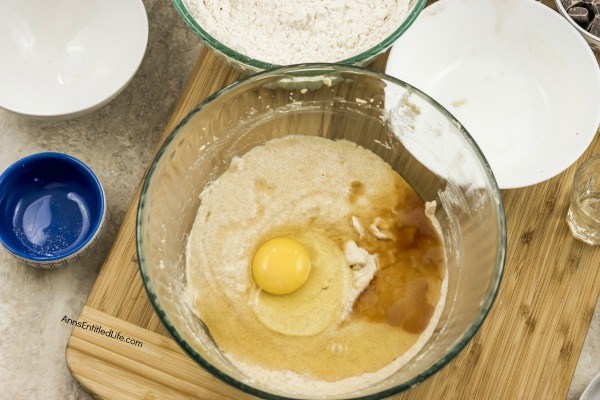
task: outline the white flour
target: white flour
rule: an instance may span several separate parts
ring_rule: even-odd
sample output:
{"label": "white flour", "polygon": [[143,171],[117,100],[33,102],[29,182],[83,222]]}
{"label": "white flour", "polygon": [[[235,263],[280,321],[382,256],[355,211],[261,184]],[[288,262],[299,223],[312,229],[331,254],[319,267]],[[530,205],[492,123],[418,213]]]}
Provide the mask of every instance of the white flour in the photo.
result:
{"label": "white flour", "polygon": [[285,65],[308,62],[336,62],[355,56],[377,45],[394,32],[404,20],[409,0],[185,0],[191,14],[202,28],[219,41],[240,53],[268,63]]}

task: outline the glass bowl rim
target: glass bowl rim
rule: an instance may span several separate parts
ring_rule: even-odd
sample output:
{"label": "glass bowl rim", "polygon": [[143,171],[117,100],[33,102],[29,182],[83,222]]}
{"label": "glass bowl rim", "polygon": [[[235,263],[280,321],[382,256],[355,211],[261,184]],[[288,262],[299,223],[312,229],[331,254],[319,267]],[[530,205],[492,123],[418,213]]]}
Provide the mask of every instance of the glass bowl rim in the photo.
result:
{"label": "glass bowl rim", "polygon": [[142,224],[149,187],[157,167],[159,161],[186,124],[207,105],[232,89],[275,75],[299,73],[317,70],[321,72],[348,72],[369,75],[395,85],[403,87],[417,94],[436,108],[458,127],[460,132],[472,148],[483,167],[490,184],[497,208],[497,221],[499,229],[498,248],[495,271],[489,291],[479,313],[470,325],[454,343],[451,348],[444,356],[413,378],[403,383],[373,394],[357,397],[348,397],[349,400],[378,400],[404,391],[420,383],[440,370],[459,354],[479,329],[487,316],[496,298],[503,275],[506,253],[506,228],[505,213],[500,191],[490,166],[479,147],[463,125],[447,110],[438,102],[420,90],[401,80],[377,71],[354,66],[324,63],[308,63],[281,67],[251,75],[228,85],[208,97],[186,115],[169,134],[156,153],[147,172],[141,189],[136,218],[136,250],[141,277],[151,303],[167,330],[175,340],[200,366],[219,379],[237,389],[261,398],[271,400],[297,400],[297,398],[277,395],[257,389],[226,374],[206,360],[187,343],[172,324],[164,311],[160,306],[156,295],[153,291],[149,276],[146,272],[145,259],[142,249],[143,245]]}
{"label": "glass bowl rim", "polygon": [[[215,38],[206,31],[200,25],[190,13],[185,5],[185,0],[171,0],[175,8],[186,24],[194,33],[213,49],[238,62],[256,69],[265,70],[273,69],[283,66],[259,60],[245,55],[229,47]],[[369,59],[379,54],[391,46],[400,36],[406,32],[424,8],[428,0],[416,0],[415,6],[398,28],[382,41],[376,45],[359,54],[343,60],[336,61],[337,64],[353,65]],[[302,65],[307,63],[289,65]]]}

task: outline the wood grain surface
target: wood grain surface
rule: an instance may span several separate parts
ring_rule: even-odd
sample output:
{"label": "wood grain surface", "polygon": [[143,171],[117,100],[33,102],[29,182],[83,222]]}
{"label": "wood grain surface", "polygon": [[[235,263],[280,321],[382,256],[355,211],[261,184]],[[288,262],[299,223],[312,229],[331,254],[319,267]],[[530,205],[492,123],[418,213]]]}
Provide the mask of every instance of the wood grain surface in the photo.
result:
{"label": "wood grain surface", "polygon": [[[394,397],[394,399],[565,399],[600,291],[600,248],[587,246],[571,238],[565,221],[571,184],[575,169],[592,154],[600,154],[600,136],[596,135],[592,145],[574,166],[553,179],[529,188],[502,192],[508,227],[508,249],[504,277],[495,303],[483,326],[461,353],[438,373],[415,388]],[[217,399],[246,399],[250,397],[216,379],[190,359],[169,336],[149,302],[141,280],[135,253],[135,219],[139,189],[79,319],[143,342],[141,348],[79,327],[74,328],[66,350],[66,357],[71,372],[87,390],[98,398],[113,399],[159,399],[182,398]],[[200,57],[180,98],[165,132],[165,137],[184,116],[206,97],[239,78],[238,74],[211,52],[204,52]],[[380,59],[371,68],[382,70],[385,60]]]}

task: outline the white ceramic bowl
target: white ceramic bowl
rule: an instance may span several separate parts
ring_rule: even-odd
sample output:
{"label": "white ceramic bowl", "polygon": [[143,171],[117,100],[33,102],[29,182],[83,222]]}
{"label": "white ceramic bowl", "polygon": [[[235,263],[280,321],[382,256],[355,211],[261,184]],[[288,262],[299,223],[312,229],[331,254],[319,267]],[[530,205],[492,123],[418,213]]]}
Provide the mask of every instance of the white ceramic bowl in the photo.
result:
{"label": "white ceramic bowl", "polygon": [[17,113],[35,117],[56,118],[74,117],[93,110],[107,103],[123,89],[135,74],[144,56],[148,35],[148,21],[142,0],[0,0],[0,107]]}
{"label": "white ceramic bowl", "polygon": [[576,161],[590,144],[600,124],[600,72],[594,55],[582,37],[558,13],[533,0],[442,0],[424,10],[408,32],[400,38],[391,51],[386,72],[417,87],[438,101],[457,117],[474,138],[489,162],[501,188],[518,188],[542,182],[560,173]]}

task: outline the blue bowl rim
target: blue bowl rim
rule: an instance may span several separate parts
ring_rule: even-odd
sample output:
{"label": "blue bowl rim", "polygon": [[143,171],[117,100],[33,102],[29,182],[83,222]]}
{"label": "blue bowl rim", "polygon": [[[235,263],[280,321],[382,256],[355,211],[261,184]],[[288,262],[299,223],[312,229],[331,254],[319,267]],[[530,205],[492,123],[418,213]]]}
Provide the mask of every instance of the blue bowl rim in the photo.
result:
{"label": "blue bowl rim", "polygon": [[94,227],[85,240],[70,251],[56,256],[38,256],[23,252],[9,245],[5,239],[4,234],[0,229],[0,242],[10,253],[19,258],[40,263],[49,263],[64,260],[78,253],[84,249],[96,238],[103,223],[106,211],[106,201],[104,189],[99,179],[89,166],[78,159],[68,154],[56,152],[42,152],[27,156],[16,161],[0,174],[0,191],[14,173],[28,163],[42,159],[52,159],[66,161],[83,173],[89,181],[98,191],[100,195],[100,207],[98,219],[94,221]]}

